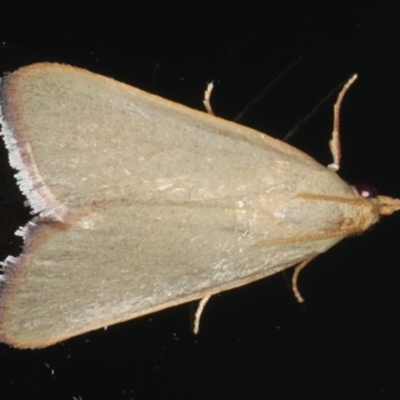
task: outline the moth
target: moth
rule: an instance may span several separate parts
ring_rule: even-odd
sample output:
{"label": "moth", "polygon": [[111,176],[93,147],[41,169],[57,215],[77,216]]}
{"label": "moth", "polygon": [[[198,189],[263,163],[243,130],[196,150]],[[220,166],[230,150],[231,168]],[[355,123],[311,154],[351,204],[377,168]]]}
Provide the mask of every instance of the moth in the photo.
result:
{"label": "moth", "polygon": [[25,240],[20,257],[7,257],[2,264],[0,295],[0,340],[19,348],[44,347],[83,333],[194,300],[201,300],[195,323],[197,331],[201,312],[208,298],[214,294],[250,283],[299,264],[292,284],[297,298],[302,300],[296,285],[297,272],[310,260],[349,235],[365,231],[383,215],[388,215],[400,209],[400,200],[359,192],[336,175],[340,161],[339,130],[339,108],[345,92],[353,81],[344,86],[335,105],[335,123],[331,145],[334,162],[327,168],[296,148],[257,131],[169,101],[88,71],[65,65],[42,63],[28,66],[3,77],[0,83],[0,112],[1,132],[17,182],[32,212],[32,219],[15,233]]}

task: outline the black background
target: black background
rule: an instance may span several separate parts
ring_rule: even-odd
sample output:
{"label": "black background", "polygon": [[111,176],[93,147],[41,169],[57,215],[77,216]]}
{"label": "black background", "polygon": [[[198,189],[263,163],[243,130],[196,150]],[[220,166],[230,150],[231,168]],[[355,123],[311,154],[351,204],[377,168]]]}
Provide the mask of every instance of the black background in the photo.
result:
{"label": "black background", "polygon": [[[356,71],[360,78],[345,98],[341,120],[343,153],[341,176],[351,183],[369,182],[383,194],[400,197],[399,119],[400,97],[400,16],[395,2],[383,2],[375,6],[363,4],[323,2],[319,5],[243,2],[234,4],[211,2],[93,1],[30,4],[8,1],[1,4],[0,61],[2,71],[10,71],[35,61],[58,61],[89,69],[200,110],[205,83],[215,80],[212,102],[216,114],[231,120],[280,73],[301,56],[301,60],[253,109],[241,122],[280,139],[333,89]],[[347,239],[315,260],[301,275],[299,284],[306,301],[303,306],[296,303],[288,283],[291,271],[213,297],[203,313],[200,336],[194,336],[189,327],[193,305],[184,305],[78,337],[43,350],[17,350],[0,343],[0,399],[149,399],[302,398],[400,398],[400,267],[400,214],[383,221],[364,235]],[[325,164],[331,162],[328,145],[332,124],[333,95],[289,142]],[[2,258],[11,250],[9,233],[27,216],[15,205],[3,200],[0,241]]]}

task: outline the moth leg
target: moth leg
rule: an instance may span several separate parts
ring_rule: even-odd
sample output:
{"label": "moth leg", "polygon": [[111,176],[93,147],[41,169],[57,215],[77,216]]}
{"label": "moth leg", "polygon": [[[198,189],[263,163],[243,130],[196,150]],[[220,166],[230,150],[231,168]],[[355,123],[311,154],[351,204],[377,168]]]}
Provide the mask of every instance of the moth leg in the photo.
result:
{"label": "moth leg", "polygon": [[198,334],[199,332],[200,320],[201,316],[206,304],[211,297],[211,295],[210,295],[203,297],[200,301],[197,308],[194,319],[193,332],[194,334]]}
{"label": "moth leg", "polygon": [[204,95],[203,103],[206,109],[207,113],[211,115],[215,115],[212,109],[210,101],[211,94],[214,86],[214,83],[212,82],[208,83],[208,84],[206,89]]}
{"label": "moth leg", "polygon": [[294,295],[299,303],[300,303],[304,302],[304,298],[301,295],[297,285],[298,278],[301,271],[302,270],[319,254],[315,254],[315,255],[305,260],[296,266],[292,277],[292,288]]}
{"label": "moth leg", "polygon": [[341,152],[341,148],[339,131],[340,117],[340,108],[343,101],[344,96],[347,91],[357,78],[357,74],[354,74],[346,83],[343,87],[339,94],[336,102],[334,106],[334,116],[332,136],[331,140],[329,142],[329,146],[331,153],[333,157],[333,163],[328,165],[328,169],[336,172],[340,169]]}

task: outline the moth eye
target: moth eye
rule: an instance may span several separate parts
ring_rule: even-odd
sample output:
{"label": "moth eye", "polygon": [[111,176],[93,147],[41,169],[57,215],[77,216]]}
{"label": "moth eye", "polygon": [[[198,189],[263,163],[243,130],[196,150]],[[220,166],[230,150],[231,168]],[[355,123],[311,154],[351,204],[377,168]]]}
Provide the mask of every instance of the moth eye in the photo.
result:
{"label": "moth eye", "polygon": [[353,186],[356,191],[364,198],[376,198],[378,197],[378,193],[376,189],[372,186],[368,184],[358,184]]}

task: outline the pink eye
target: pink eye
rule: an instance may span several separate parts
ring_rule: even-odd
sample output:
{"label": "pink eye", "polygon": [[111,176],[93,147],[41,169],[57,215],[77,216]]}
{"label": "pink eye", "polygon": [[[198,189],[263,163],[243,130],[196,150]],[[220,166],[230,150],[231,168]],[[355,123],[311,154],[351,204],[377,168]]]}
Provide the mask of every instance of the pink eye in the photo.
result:
{"label": "pink eye", "polygon": [[376,189],[372,186],[369,184],[358,184],[353,186],[358,193],[364,198],[376,198],[378,197],[378,193]]}

